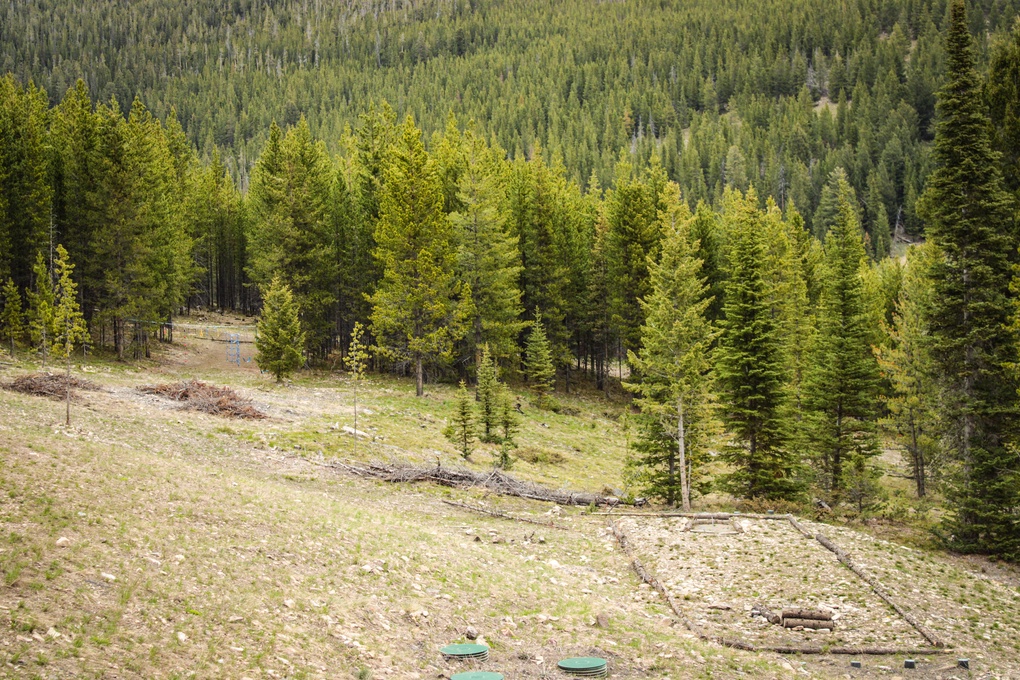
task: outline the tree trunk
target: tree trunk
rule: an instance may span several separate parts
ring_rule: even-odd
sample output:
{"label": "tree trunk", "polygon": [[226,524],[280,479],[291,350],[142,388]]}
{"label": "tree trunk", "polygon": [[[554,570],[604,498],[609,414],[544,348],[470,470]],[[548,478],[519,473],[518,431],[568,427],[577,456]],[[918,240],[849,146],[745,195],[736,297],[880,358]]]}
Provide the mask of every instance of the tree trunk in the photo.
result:
{"label": "tree trunk", "polygon": [[682,396],[677,398],[678,416],[678,448],[680,468],[681,484],[682,508],[684,512],[690,512],[690,498],[689,479],[686,456],[686,438]]}
{"label": "tree trunk", "polygon": [[[71,375],[70,371],[71,363],[71,343],[67,341],[65,348],[66,357],[65,394],[66,416],[65,424],[69,428],[71,423],[70,414],[70,395],[71,387],[70,383]],[[70,329],[70,325],[67,321],[65,332],[69,338]]]}
{"label": "tree trunk", "polygon": [[421,357],[415,359],[416,387],[416,397],[422,397],[424,393],[423,384],[423,361]]}

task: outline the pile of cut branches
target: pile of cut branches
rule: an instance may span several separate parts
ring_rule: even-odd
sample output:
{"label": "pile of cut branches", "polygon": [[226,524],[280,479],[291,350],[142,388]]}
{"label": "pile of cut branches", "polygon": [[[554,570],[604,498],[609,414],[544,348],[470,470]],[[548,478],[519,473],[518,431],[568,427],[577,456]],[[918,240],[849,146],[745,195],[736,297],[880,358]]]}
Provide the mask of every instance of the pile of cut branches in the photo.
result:
{"label": "pile of cut branches", "polygon": [[156,385],[147,385],[136,388],[142,393],[160,396],[183,404],[187,409],[226,417],[245,419],[263,419],[267,417],[264,413],[252,405],[251,401],[240,396],[232,389],[212,385],[193,379],[192,380]]}
{"label": "pile of cut branches", "polygon": [[100,389],[98,385],[88,380],[62,374],[56,374],[48,373],[33,373],[19,377],[10,382],[0,385],[5,389],[35,396],[43,396],[59,398],[65,398],[69,387],[73,396],[77,390],[96,391]]}
{"label": "pile of cut branches", "polygon": [[535,483],[517,479],[497,469],[485,472],[476,472],[460,467],[453,468],[438,466],[393,465],[371,464],[366,467],[334,462],[334,466],[339,467],[360,476],[375,478],[390,482],[431,482],[446,486],[466,488],[480,487],[499,494],[556,503],[560,505],[589,506],[613,506],[621,503],[620,499],[610,496],[564,490],[553,490]]}

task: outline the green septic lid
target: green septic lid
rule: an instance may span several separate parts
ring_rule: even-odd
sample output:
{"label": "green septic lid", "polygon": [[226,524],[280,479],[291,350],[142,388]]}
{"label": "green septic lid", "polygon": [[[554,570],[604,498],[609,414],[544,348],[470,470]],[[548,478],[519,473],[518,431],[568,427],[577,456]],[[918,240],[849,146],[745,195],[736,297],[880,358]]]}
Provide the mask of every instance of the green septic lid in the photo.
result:
{"label": "green septic lid", "polygon": [[484,645],[467,643],[465,644],[455,644],[444,647],[440,650],[442,654],[452,656],[474,656],[483,654],[488,652],[489,648]]}
{"label": "green septic lid", "polygon": [[457,674],[451,676],[450,680],[503,680],[504,678],[503,674],[492,672],[466,672]]}
{"label": "green septic lid", "polygon": [[563,660],[558,663],[559,668],[566,671],[597,671],[606,668],[606,659],[591,657],[578,657]]}

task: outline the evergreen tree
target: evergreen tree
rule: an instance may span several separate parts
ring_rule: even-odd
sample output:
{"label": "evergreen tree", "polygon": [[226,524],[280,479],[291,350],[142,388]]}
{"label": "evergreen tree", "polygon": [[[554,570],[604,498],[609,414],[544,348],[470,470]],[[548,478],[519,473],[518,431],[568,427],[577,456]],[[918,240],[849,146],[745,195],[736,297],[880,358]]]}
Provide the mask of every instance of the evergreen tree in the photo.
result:
{"label": "evergreen tree", "polygon": [[726,268],[723,237],[718,216],[706,202],[699,201],[695,210],[694,219],[691,225],[691,241],[698,244],[695,256],[702,261],[701,275],[705,278],[707,288],[705,295],[710,301],[706,311],[706,318],[713,323],[722,321],[726,282]]}
{"label": "evergreen tree", "polygon": [[392,159],[386,170],[375,237],[377,245],[376,256],[383,268],[383,277],[372,299],[372,330],[382,354],[396,361],[409,361],[414,368],[417,396],[424,396],[424,364],[449,360],[455,343],[466,333],[465,321],[473,311],[470,288],[457,280],[454,271],[456,257],[450,221],[443,211],[443,191],[435,163],[424,150],[420,132],[409,116],[403,126],[399,141],[391,150]]}
{"label": "evergreen tree", "polygon": [[507,471],[512,467],[513,461],[511,451],[517,447],[515,436],[520,426],[519,418],[515,412],[513,395],[505,385],[500,385],[498,399],[500,436],[500,446],[498,455],[497,466]]}
{"label": "evergreen tree", "polygon": [[546,334],[542,319],[542,314],[538,311],[526,344],[524,362],[526,375],[538,398],[538,406],[545,409],[550,405],[552,393],[554,389],[555,367],[553,363],[552,350]]}
{"label": "evergreen tree", "polygon": [[807,374],[805,407],[808,413],[808,442],[817,467],[820,485],[833,501],[844,499],[844,492],[851,492],[861,510],[869,495],[870,459],[880,452],[876,435],[878,388],[878,365],[870,346],[876,330],[870,325],[877,321],[872,315],[865,295],[862,267],[866,265],[866,256],[854,208],[844,196],[840,198],[838,219],[830,226],[825,245],[825,279],[820,306],[817,334],[813,343],[811,364]]}
{"label": "evergreen tree", "polygon": [[88,331],[78,302],[77,285],[72,276],[75,266],[69,260],[68,252],[59,243],[56,247],[56,257],[54,263],[54,274],[55,284],[53,292],[54,301],[53,320],[52,355],[57,358],[69,358],[75,347],[89,340]]}
{"label": "evergreen tree", "polygon": [[1004,181],[1007,189],[1013,192],[1016,200],[1020,202],[1020,19],[1018,17],[1008,38],[997,44],[992,52],[988,75],[985,84],[985,93],[994,130],[993,147],[1002,153],[1001,159]]}
{"label": "evergreen tree", "polygon": [[86,324],[78,303],[77,286],[72,277],[74,266],[69,260],[67,250],[59,243],[56,248],[56,258],[54,264],[54,276],[56,280],[54,298],[52,352],[55,357],[65,359],[65,385],[66,425],[70,426],[70,379],[71,355],[77,345],[88,341],[89,336]]}
{"label": "evergreen tree", "polygon": [[477,436],[475,418],[471,402],[471,397],[467,389],[465,381],[461,380],[455,403],[455,411],[451,423],[442,431],[448,440],[456,446],[463,459],[468,460],[474,450],[474,443]]}
{"label": "evergreen tree", "polygon": [[466,165],[457,186],[456,198],[460,209],[450,215],[457,247],[457,276],[469,286],[473,303],[473,312],[468,320],[469,332],[468,354],[477,362],[480,349],[484,343],[496,358],[509,358],[516,349],[516,339],[524,326],[520,318],[522,311],[519,278],[522,270],[517,237],[510,235],[506,227],[505,190],[496,174],[496,162],[479,138],[467,134]]}
{"label": "evergreen tree", "polygon": [[328,345],[334,331],[333,319],[337,296],[338,240],[331,234],[332,222],[330,212],[334,173],[323,143],[313,141],[306,119],[302,118],[295,127],[283,134],[276,125],[254,171],[249,198],[254,219],[252,224],[249,272],[253,281],[263,287],[274,277],[280,276],[292,291],[301,310],[302,324],[310,350],[317,352]]}
{"label": "evergreen tree", "polygon": [[52,342],[55,335],[54,321],[55,315],[55,298],[51,276],[41,251],[36,254],[36,261],[33,267],[34,289],[27,292],[28,304],[27,315],[29,335],[32,348],[42,356],[44,363],[49,355]]}
{"label": "evergreen tree", "polygon": [[641,302],[646,316],[641,329],[641,350],[629,353],[629,362],[641,381],[626,387],[638,394],[637,404],[641,410],[640,440],[634,445],[640,456],[632,463],[640,469],[638,475],[645,483],[645,492],[673,506],[680,502],[685,513],[690,511],[692,473],[706,457],[711,420],[710,395],[710,349],[716,335],[705,315],[712,299],[706,297],[707,286],[701,275],[702,261],[695,256],[697,244],[691,242],[692,220],[689,211],[680,198],[679,187],[671,183],[667,190],[666,207],[659,218],[664,236],[659,260],[650,264],[650,295]]}
{"label": "evergreen tree", "polygon": [[608,224],[600,217],[596,223],[591,255],[586,280],[587,285],[585,293],[587,316],[587,329],[589,334],[597,388],[609,397],[610,350],[614,342],[614,331],[612,323],[608,261]]}
{"label": "evergreen tree", "polygon": [[498,378],[498,372],[487,345],[483,345],[477,369],[477,382],[475,396],[479,411],[479,423],[483,430],[481,436],[482,441],[488,442],[495,441],[499,415],[500,384]]}
{"label": "evergreen tree", "polygon": [[49,181],[49,134],[47,128],[47,110],[45,93],[31,84],[22,88],[11,74],[0,76],[0,169],[0,227],[0,277],[14,277],[16,285],[28,287],[32,274],[32,256],[37,250],[46,248],[51,224],[50,206],[52,191]]}
{"label": "evergreen tree", "polygon": [[725,317],[716,358],[716,369],[723,420],[735,440],[722,452],[722,457],[733,469],[723,477],[723,485],[734,494],[749,498],[792,498],[800,491],[796,475],[799,463],[788,449],[787,425],[782,417],[784,404],[785,360],[782,349],[783,339],[771,308],[772,295],[765,278],[765,235],[761,216],[755,208],[756,198],[752,191],[746,199],[738,202],[727,217],[732,223],[731,230],[730,273],[726,290]]}
{"label": "evergreen tree", "polygon": [[821,241],[825,240],[828,231],[840,218],[840,201],[845,200],[855,202],[854,191],[848,179],[847,174],[843,167],[837,167],[830,175],[822,190],[818,205],[812,221],[814,236]]}
{"label": "evergreen tree", "polygon": [[892,388],[885,402],[887,415],[881,422],[893,435],[902,449],[915,484],[917,498],[923,498],[928,494],[930,481],[937,478],[940,470],[938,433],[936,417],[937,399],[936,378],[930,356],[928,321],[930,317],[931,289],[928,278],[936,251],[929,243],[911,247],[907,256],[908,263],[891,325],[888,329],[889,343],[876,348],[880,369]]}
{"label": "evergreen tree", "polygon": [[617,183],[615,188],[606,195],[605,214],[608,225],[608,244],[607,257],[609,278],[612,283],[611,300],[614,323],[620,332],[625,349],[639,350],[644,311],[639,301],[646,298],[649,293],[649,261],[655,259],[660,237],[657,218],[662,187],[661,166],[654,166],[655,173],[645,181],[631,176],[633,171],[628,163],[621,163],[617,168]]}
{"label": "evergreen tree", "polygon": [[946,524],[953,545],[960,550],[1014,556],[1020,554],[1020,533],[1016,518],[1020,505],[1019,467],[1013,447],[1018,416],[1016,384],[1007,367],[1016,363],[1016,349],[1008,330],[1010,270],[1015,250],[1011,240],[1014,224],[1007,193],[1003,187],[998,154],[992,150],[989,121],[981,99],[964,2],[955,0],[950,4],[946,48],[948,69],[945,84],[939,92],[934,153],[935,166],[916,209],[926,224],[926,233],[940,253],[931,271],[933,294],[929,320],[932,354],[941,382],[940,420],[954,466],[949,495],[955,506]]}
{"label": "evergreen tree", "polygon": [[305,341],[304,334],[300,327],[299,309],[289,288],[279,277],[274,277],[267,289],[263,291],[263,310],[257,326],[257,335],[255,344],[257,352],[255,360],[261,370],[272,373],[279,384],[304,363],[302,352]]}
{"label": "evergreen tree", "polygon": [[569,269],[561,227],[568,222],[570,209],[567,205],[567,190],[561,177],[544,163],[540,150],[535,150],[530,160],[517,159],[509,170],[508,189],[510,233],[518,238],[522,266],[520,287],[525,314],[533,320],[540,309],[554,362],[566,354],[568,338],[565,305],[569,302],[567,296]]}
{"label": "evergreen tree", "polygon": [[12,358],[15,354],[16,346],[23,338],[25,332],[21,295],[12,278],[8,278],[0,294],[3,299],[3,307],[0,311],[0,338],[9,342]]}

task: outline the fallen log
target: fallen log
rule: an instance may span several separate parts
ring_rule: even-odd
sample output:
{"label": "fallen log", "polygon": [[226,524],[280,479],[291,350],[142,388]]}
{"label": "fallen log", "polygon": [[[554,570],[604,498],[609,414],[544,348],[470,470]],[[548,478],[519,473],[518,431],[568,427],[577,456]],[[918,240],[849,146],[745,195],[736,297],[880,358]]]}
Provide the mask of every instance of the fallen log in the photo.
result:
{"label": "fallen log", "polygon": [[387,466],[375,463],[362,467],[335,461],[335,467],[365,477],[370,477],[393,483],[431,482],[445,486],[465,488],[481,487],[500,494],[572,506],[595,506],[612,507],[624,502],[615,497],[583,492],[550,489],[539,484],[518,479],[496,469],[489,472],[479,473],[463,468],[453,468],[438,466],[416,466],[407,464]]}
{"label": "fallen log", "polygon": [[832,620],[827,620],[792,618],[783,617],[782,622],[783,628],[794,628],[801,627],[806,629],[821,630],[832,630],[833,624]]}
{"label": "fallen log", "polygon": [[568,531],[571,529],[549,522],[543,522],[515,516],[498,511],[490,510],[462,503],[446,500],[442,500],[445,504],[486,515],[492,516],[519,522],[527,523],[553,529]]}
{"label": "fallen log", "polygon": [[930,643],[937,648],[941,648],[946,645],[935,634],[922,624],[911,614],[898,605],[886,592],[877,580],[853,561],[851,556],[821,533],[817,533],[815,537],[818,542],[836,555],[838,560],[864,581],[869,584],[874,592],[893,609]]}
{"label": "fallen log", "polygon": [[[707,635],[693,623],[664,586],[649,572],[634,554],[625,535],[614,522],[610,522],[610,528],[627,557],[631,560],[631,565],[637,575],[663,597],[675,615],[687,629],[701,640],[740,650],[756,652],[767,652],[784,654],[819,655],[825,654],[840,655],[903,655],[922,656],[948,653],[946,649],[857,647],[832,647],[784,645],[770,646],[757,646],[745,641]],[[769,612],[765,608],[761,607],[760,611]]]}
{"label": "fallen log", "polygon": [[820,620],[821,621],[831,621],[833,616],[832,612],[820,610],[792,608],[782,610],[781,617],[783,618]]}
{"label": "fallen log", "polygon": [[804,527],[792,514],[785,515],[785,517],[793,527],[795,529],[807,538],[814,539],[814,534]]}
{"label": "fallen log", "polygon": [[781,624],[782,619],[780,615],[776,614],[760,603],[754,605],[751,610],[751,614],[760,616],[766,619],[770,623],[777,625]]}

